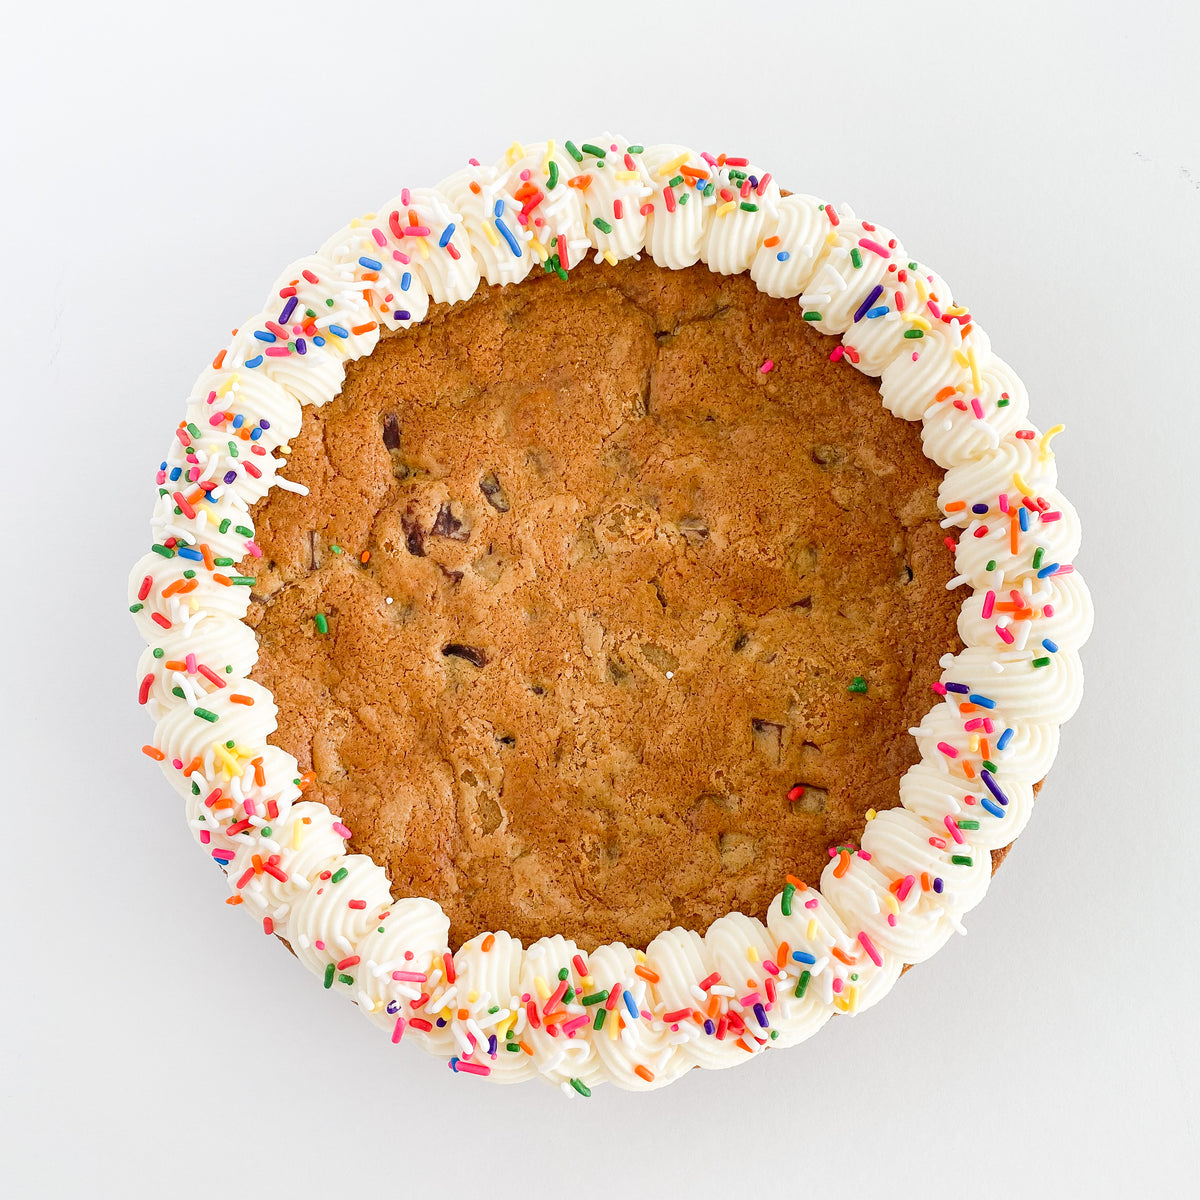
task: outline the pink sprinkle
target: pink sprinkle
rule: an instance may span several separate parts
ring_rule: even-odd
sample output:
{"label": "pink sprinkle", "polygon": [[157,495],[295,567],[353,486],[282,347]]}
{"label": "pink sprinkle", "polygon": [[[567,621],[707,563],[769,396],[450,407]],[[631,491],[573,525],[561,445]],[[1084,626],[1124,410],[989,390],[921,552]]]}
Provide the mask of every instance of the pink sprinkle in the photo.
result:
{"label": "pink sprinkle", "polygon": [[882,960],[868,935],[863,931],[858,932],[858,940],[865,950],[876,966],[882,966]]}
{"label": "pink sprinkle", "polygon": [[971,407],[975,417],[982,420],[984,416],[982,406],[978,398],[973,398],[971,402]]}
{"label": "pink sprinkle", "polygon": [[942,314],[937,304],[931,299],[927,302],[927,306],[933,316],[937,319],[941,319]]}
{"label": "pink sprinkle", "polygon": [[427,982],[428,977],[424,972],[401,971],[393,971],[391,976],[394,981],[401,982],[411,982],[422,983]]}
{"label": "pink sprinkle", "polygon": [[829,361],[838,363],[845,353],[845,348],[842,344],[838,344],[831,352],[829,356]]}
{"label": "pink sprinkle", "polygon": [[1050,618],[1054,616],[1054,607],[1050,604],[1045,604],[1043,607],[1043,617]]}
{"label": "pink sprinkle", "polygon": [[387,242],[386,238],[382,231],[377,228],[373,228],[371,232],[373,237],[377,244],[381,247],[385,246]]}
{"label": "pink sprinkle", "polygon": [[996,596],[994,591],[990,590],[986,593],[983,603],[981,614],[983,619],[989,619],[993,614]]}
{"label": "pink sprinkle", "polygon": [[760,367],[760,373],[767,374],[773,369],[775,364],[772,359],[766,359]]}
{"label": "pink sprinkle", "polygon": [[859,850],[857,853],[859,858],[863,861],[869,862],[872,857],[870,853],[862,850]]}
{"label": "pink sprinkle", "polygon": [[860,247],[876,254],[885,259],[890,259],[891,255],[889,250],[879,243],[870,239],[860,239],[858,243]]}
{"label": "pink sprinkle", "polygon": [[315,948],[323,951],[325,948],[325,944],[323,940],[317,940],[314,944]]}
{"label": "pink sprinkle", "polygon": [[[401,204],[407,207],[410,203],[411,199],[411,194],[409,188],[403,188],[401,194]],[[472,165],[477,165],[479,164],[472,159]]]}
{"label": "pink sprinkle", "polygon": [[840,993],[843,989],[843,981],[840,977],[834,979],[832,985],[832,990],[836,993]]}
{"label": "pink sprinkle", "polygon": [[888,913],[887,920],[890,927],[895,927],[897,923],[897,919],[895,914]]}
{"label": "pink sprinkle", "polygon": [[352,835],[349,828],[339,821],[334,821],[331,826],[332,830],[341,837],[348,840]]}
{"label": "pink sprinkle", "polygon": [[211,834],[209,830],[205,829],[200,831],[200,842],[205,845],[209,844],[211,840]]}
{"label": "pink sprinkle", "polygon": [[210,425],[216,427],[222,424],[225,419],[225,415],[223,411],[214,414],[210,419]]}
{"label": "pink sprinkle", "polygon": [[958,757],[958,750],[944,742],[938,742],[937,749],[945,755],[953,759]]}
{"label": "pink sprinkle", "polygon": [[253,557],[258,558],[262,558],[262,552],[255,542],[251,541],[247,541],[245,545],[245,550]]}
{"label": "pink sprinkle", "polygon": [[431,233],[430,227],[419,225],[411,225],[403,228],[403,236],[412,237],[429,237]]}
{"label": "pink sprinkle", "polygon": [[1002,641],[1009,645],[1013,644],[1015,640],[1013,636],[1008,630],[997,624],[995,631]]}
{"label": "pink sprinkle", "polygon": [[406,1025],[406,1020],[402,1017],[398,1017],[393,1030],[391,1038],[392,1044],[396,1044],[400,1042]]}
{"label": "pink sprinkle", "polygon": [[931,686],[931,689],[937,694],[944,696],[947,694],[947,689],[944,684],[939,681],[935,681]]}
{"label": "pink sprinkle", "polygon": [[1040,518],[1042,522],[1052,522],[1060,520],[1062,515],[1060,511],[1053,511],[1049,512],[1043,512]]}
{"label": "pink sprinkle", "polygon": [[406,254],[398,250],[394,250],[392,255],[394,260],[399,262],[403,265],[409,265],[411,262],[411,258]]}
{"label": "pink sprinkle", "polygon": [[1009,511],[1009,502],[1007,493],[1001,493],[998,498],[999,503],[999,507],[1002,512],[1007,514]]}
{"label": "pink sprinkle", "polygon": [[984,723],[983,718],[975,718],[964,723],[964,730],[968,732],[972,732],[983,727]]}
{"label": "pink sprinkle", "polygon": [[805,902],[805,907],[808,909],[817,909],[819,902],[817,898],[814,898]]}
{"label": "pink sprinkle", "polygon": [[911,874],[905,876],[897,893],[897,897],[900,902],[905,901],[915,882],[915,877]]}
{"label": "pink sprinkle", "polygon": [[765,959],[762,963],[765,970],[772,975],[777,975],[780,973],[779,968],[773,960]]}
{"label": "pink sprinkle", "polygon": [[1058,570],[1054,572],[1054,576],[1074,573],[1075,568],[1070,564],[1066,564],[1059,566]]}
{"label": "pink sprinkle", "polygon": [[948,814],[944,818],[944,824],[956,843],[963,844],[964,840],[953,817]]}
{"label": "pink sprinkle", "polygon": [[457,1072],[483,1076],[488,1076],[491,1072],[491,1068],[484,1064],[475,1063],[460,1059],[456,1064],[451,1064]]}
{"label": "pink sprinkle", "polygon": [[757,187],[755,190],[757,195],[762,196],[765,190],[772,178],[771,174],[768,172],[761,177]]}
{"label": "pink sprinkle", "polygon": [[574,1036],[575,1032],[590,1022],[590,1016],[585,1013],[562,1023],[561,1026],[562,1031],[569,1037]]}

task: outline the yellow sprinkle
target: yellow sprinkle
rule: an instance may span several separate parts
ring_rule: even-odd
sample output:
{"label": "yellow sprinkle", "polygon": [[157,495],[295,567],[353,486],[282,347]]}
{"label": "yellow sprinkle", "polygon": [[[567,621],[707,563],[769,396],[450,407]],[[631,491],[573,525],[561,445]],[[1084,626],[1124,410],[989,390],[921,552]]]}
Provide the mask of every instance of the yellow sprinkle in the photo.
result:
{"label": "yellow sprinkle", "polygon": [[869,821],[874,820],[877,815],[877,811],[873,808],[869,808],[866,813],[866,819]]}
{"label": "yellow sprinkle", "polygon": [[530,245],[538,257],[540,262],[543,263],[547,261],[549,257],[549,249],[535,236],[530,239]]}
{"label": "yellow sprinkle", "polygon": [[894,915],[899,915],[899,907],[898,902],[894,894],[890,892],[885,893],[885,899],[889,908]]}
{"label": "yellow sprinkle", "polygon": [[639,949],[634,951],[635,960],[640,964],[646,962],[646,957],[645,952]]}
{"label": "yellow sprinkle", "polygon": [[467,1000],[468,1004],[474,1004],[478,999],[478,992],[472,989],[467,995]]}
{"label": "yellow sprinkle", "polygon": [[825,242],[825,246],[833,246],[838,240],[838,234],[832,230],[826,235]]}
{"label": "yellow sprinkle", "polygon": [[227,394],[234,384],[238,380],[238,376],[234,374],[222,382],[216,390],[217,397],[222,398]]}
{"label": "yellow sprinkle", "polygon": [[430,256],[430,251],[427,244],[427,239],[423,237],[416,238],[416,240],[423,259],[428,259]]}
{"label": "yellow sprinkle", "polygon": [[923,278],[917,274],[912,274],[911,277],[916,288],[919,299],[923,305],[928,299],[930,294],[926,286]]}
{"label": "yellow sprinkle", "polygon": [[925,331],[930,331],[932,327],[931,323],[921,316],[914,314],[901,314],[902,318],[907,321],[912,325]]}
{"label": "yellow sprinkle", "polygon": [[958,366],[964,369],[969,368],[970,364],[968,357],[960,350],[956,350],[954,356],[955,361]]}
{"label": "yellow sprinkle", "polygon": [[847,1011],[852,1013],[857,1011],[858,1001],[858,996],[859,988],[853,987],[848,990],[848,1006]]}
{"label": "yellow sprinkle", "polygon": [[667,178],[674,175],[677,171],[687,160],[690,155],[686,152],[667,162],[661,165],[655,173],[660,178]]}
{"label": "yellow sprinkle", "polygon": [[526,152],[519,142],[514,141],[508,149],[506,153],[506,162],[511,165],[520,159],[526,157]]}
{"label": "yellow sprinkle", "polygon": [[806,932],[806,938],[810,941],[814,940],[817,932],[817,922],[815,918],[810,918]]}
{"label": "yellow sprinkle", "polygon": [[240,776],[243,772],[242,764],[237,759],[222,743],[213,743],[213,750],[216,757],[221,760],[225,768],[224,772],[227,778],[232,778],[236,776]]}
{"label": "yellow sprinkle", "polygon": [[611,1041],[616,1041],[619,1035],[621,1020],[619,1014],[615,1011],[611,1011],[606,1022],[606,1027],[608,1032],[608,1036]]}
{"label": "yellow sprinkle", "polygon": [[549,139],[546,149],[541,168],[543,175],[549,175],[549,163],[554,154],[555,148],[555,142]]}
{"label": "yellow sprinkle", "polygon": [[544,1001],[550,996],[551,992],[546,982],[541,976],[535,977],[535,986],[541,999]]}
{"label": "yellow sprinkle", "polygon": [[737,202],[733,200],[729,200],[718,207],[715,214],[719,217],[726,215],[737,207]]}
{"label": "yellow sprinkle", "polygon": [[610,265],[615,266],[618,260],[614,252],[610,249],[606,249],[603,253],[603,256],[606,262]]}
{"label": "yellow sprinkle", "polygon": [[615,172],[615,178],[619,180],[631,180],[639,178],[638,172],[634,171],[624,170]]}
{"label": "yellow sprinkle", "polygon": [[839,994],[834,997],[834,1006],[843,1012],[849,1012],[849,1001],[845,996]]}
{"label": "yellow sprinkle", "polygon": [[1019,473],[1013,473],[1013,485],[1026,496],[1031,497],[1035,494],[1023,480]]}
{"label": "yellow sprinkle", "polygon": [[949,305],[945,311],[947,316],[957,316],[966,313],[968,310],[964,307],[956,305]]}
{"label": "yellow sprinkle", "polygon": [[358,228],[364,223],[363,219],[357,218],[353,218],[350,223],[350,228]]}
{"label": "yellow sprinkle", "polygon": [[978,734],[972,734],[969,740],[969,744],[968,748],[971,753],[978,753],[980,741]]}
{"label": "yellow sprinkle", "polygon": [[499,236],[490,222],[483,225],[483,231],[490,244],[494,246],[499,246]]}
{"label": "yellow sprinkle", "polygon": [[967,356],[972,376],[972,384],[973,388],[977,393],[980,389],[980,376],[974,347],[968,347]]}
{"label": "yellow sprinkle", "polygon": [[303,838],[303,822],[297,822],[293,824],[292,838],[291,841],[293,850],[299,850],[301,846]]}
{"label": "yellow sprinkle", "polygon": [[756,947],[750,944],[747,948],[747,959],[751,962],[755,962],[760,961]]}
{"label": "yellow sprinkle", "polygon": [[1063,424],[1057,424],[1047,431],[1042,437],[1039,442],[1040,456],[1042,460],[1052,457],[1053,453],[1049,449],[1049,442],[1066,428]]}

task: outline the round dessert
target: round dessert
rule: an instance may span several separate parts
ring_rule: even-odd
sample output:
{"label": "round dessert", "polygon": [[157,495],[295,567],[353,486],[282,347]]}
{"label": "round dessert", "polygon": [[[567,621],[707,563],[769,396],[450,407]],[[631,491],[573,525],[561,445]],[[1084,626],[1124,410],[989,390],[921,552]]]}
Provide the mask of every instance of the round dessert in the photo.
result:
{"label": "round dessert", "polygon": [[945,941],[984,892],[995,860],[1021,830],[1082,688],[1078,651],[1091,628],[1090,598],[1069,562],[1079,543],[1076,514],[1057,490],[1052,437],[1028,424],[1026,391],[943,281],[907,256],[891,233],[808,196],[790,195],[746,160],[612,138],[511,148],[498,165],[472,164],[434,189],[410,189],[291,266],[198,382],[159,478],[154,547],[131,574],[132,608],[150,644],[139,666],[140,698],[159,722],[150,753],[187,797],[191,827],[229,877],[232,897],[389,1032],[446,1056],[454,1071],[510,1080],[536,1075],[583,1095],[599,1080],[642,1089],[804,1039],[835,1012],[861,1012]]}

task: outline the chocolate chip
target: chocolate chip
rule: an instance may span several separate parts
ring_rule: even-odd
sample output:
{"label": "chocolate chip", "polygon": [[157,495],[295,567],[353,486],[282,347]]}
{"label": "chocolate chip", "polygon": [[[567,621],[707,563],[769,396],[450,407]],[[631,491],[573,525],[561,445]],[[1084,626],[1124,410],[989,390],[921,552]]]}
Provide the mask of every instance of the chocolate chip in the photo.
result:
{"label": "chocolate chip", "polygon": [[442,656],[462,658],[479,668],[483,667],[487,661],[486,653],[481,649],[456,643],[449,643],[442,647]]}
{"label": "chocolate chip", "polygon": [[509,734],[509,735],[500,736],[497,740],[500,744],[510,748],[515,747],[516,743],[516,739],[514,735]]}
{"label": "chocolate chip", "polygon": [[737,634],[733,643],[732,649],[734,653],[740,653],[746,647],[750,640],[750,635],[749,631],[743,630]]}
{"label": "chocolate chip", "polygon": [[455,517],[448,502],[444,502],[440,506],[434,523],[431,530],[431,535],[459,541],[466,541],[470,537],[462,521]]}
{"label": "chocolate chip", "polygon": [[391,451],[400,449],[401,443],[401,433],[398,418],[395,413],[386,413],[383,418],[383,426],[382,435],[385,448]]}
{"label": "chocolate chip", "polygon": [[508,512],[510,507],[508,499],[503,487],[498,480],[494,472],[490,472],[480,480],[479,486],[489,504],[496,510],[500,512]]}
{"label": "chocolate chip", "polygon": [[401,524],[406,540],[406,547],[411,555],[423,557],[426,553],[424,545],[425,534],[416,517],[406,513],[401,518]]}
{"label": "chocolate chip", "polygon": [[794,602],[789,606],[793,609],[808,610],[812,609],[812,600],[811,596],[805,596]]}

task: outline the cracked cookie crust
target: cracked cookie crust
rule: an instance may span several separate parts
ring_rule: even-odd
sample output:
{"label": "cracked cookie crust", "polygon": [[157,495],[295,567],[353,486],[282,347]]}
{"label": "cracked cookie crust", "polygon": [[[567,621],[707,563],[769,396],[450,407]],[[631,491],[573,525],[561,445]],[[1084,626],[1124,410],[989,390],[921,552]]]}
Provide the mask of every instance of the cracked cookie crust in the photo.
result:
{"label": "cracked cookie crust", "polygon": [[550,275],[432,309],[426,320],[350,365],[341,395],[323,407],[306,407],[288,471],[310,494],[273,491],[252,513],[262,554],[249,615],[262,651],[252,677],[275,693],[280,726],[271,739],[316,776],[310,795],[344,816],[358,850],[387,868],[396,895],[430,896],[447,911],[454,946],[482,929],[504,929],[525,942],[560,932],[586,949],[617,939],[643,945],[672,924],[701,931],[731,909],[762,918],[784,874],[817,879],[833,845],[858,842],[867,811],[896,805],[899,777],[920,755],[907,730],[923,717],[942,654],[962,649],[954,624],[965,593],[945,590],[953,569],[938,522],[939,469],[923,455],[919,429],[881,407],[877,382],[827,358],[838,340],[814,332],[795,303],[761,294],[747,275],[719,276],[702,265],[668,273],[646,260],[577,265],[565,282]]}

